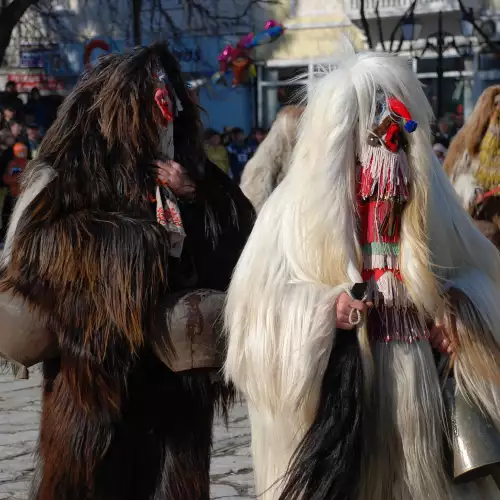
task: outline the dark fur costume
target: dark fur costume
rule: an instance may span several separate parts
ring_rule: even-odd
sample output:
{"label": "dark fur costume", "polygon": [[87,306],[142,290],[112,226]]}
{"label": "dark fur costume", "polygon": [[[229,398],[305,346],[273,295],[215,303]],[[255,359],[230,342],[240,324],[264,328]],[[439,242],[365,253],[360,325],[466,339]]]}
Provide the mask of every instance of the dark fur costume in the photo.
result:
{"label": "dark fur costume", "polygon": [[[210,451],[214,411],[218,402],[227,405],[231,390],[213,381],[208,370],[173,373],[154,356],[148,341],[157,304],[168,294],[194,288],[225,290],[254,219],[251,205],[229,178],[205,159],[197,108],[190,98],[180,75],[179,65],[164,45],[153,45],[125,55],[108,55],[82,79],[60,109],[57,120],[47,134],[36,162],[28,168],[24,189],[44,169],[53,168],[56,177],[34,198],[17,223],[10,262],[4,271],[3,288],[21,296],[44,317],[48,328],[58,336],[61,354],[57,360],[45,362],[39,468],[31,498],[41,500],[208,500]],[[180,205],[186,236],[181,260],[169,257],[167,231],[156,222],[155,209],[149,198],[154,188],[154,175],[149,165],[157,156],[159,144],[158,110],[154,104],[156,67],[162,66],[184,108],[174,122],[175,159],[186,168],[197,186],[195,201]]]}

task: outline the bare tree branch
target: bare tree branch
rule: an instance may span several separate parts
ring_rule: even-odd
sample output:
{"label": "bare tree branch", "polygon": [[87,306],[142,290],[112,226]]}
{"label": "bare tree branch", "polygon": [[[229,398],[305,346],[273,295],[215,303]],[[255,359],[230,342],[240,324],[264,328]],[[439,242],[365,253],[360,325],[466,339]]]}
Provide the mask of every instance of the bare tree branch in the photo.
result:
{"label": "bare tree branch", "polygon": [[[408,8],[395,26],[390,36],[389,41],[389,52],[392,52],[394,44],[398,30],[403,24],[406,19],[414,14],[414,13],[418,0],[413,0],[412,4]],[[402,45],[401,36],[400,38],[400,48]]]}
{"label": "bare tree branch", "polygon": [[37,3],[38,0],[13,0],[8,5],[2,4],[2,9],[0,12],[0,24],[1,28],[0,33],[0,64],[3,63],[6,51],[9,45],[14,29],[21,19],[26,11],[33,5]]}
{"label": "bare tree branch", "polygon": [[133,41],[134,45],[142,45],[142,35],[141,18],[142,4],[142,0],[132,0],[132,21]]}
{"label": "bare tree branch", "polygon": [[[128,37],[131,30],[133,45],[141,45],[145,36],[144,29],[153,35],[161,34],[166,38],[172,38],[179,42],[183,33],[188,29],[191,34],[210,35],[225,33],[237,36],[253,28],[252,9],[279,3],[279,0],[233,0],[233,5],[226,0],[223,12],[217,0],[181,0],[174,7],[171,0],[129,0],[128,5],[128,15],[120,9],[120,3],[115,0],[82,0],[84,8],[74,17],[61,17],[61,10],[53,9],[61,0],[11,0],[0,12],[0,62],[3,58],[16,24],[23,23],[23,39],[29,39],[30,43],[61,42],[85,42],[100,25],[102,30],[104,20],[109,16],[109,21],[106,31],[102,33],[113,37],[120,36]],[[29,7],[34,7],[34,16],[20,20]],[[0,5],[5,5],[9,0],[0,0]]]}

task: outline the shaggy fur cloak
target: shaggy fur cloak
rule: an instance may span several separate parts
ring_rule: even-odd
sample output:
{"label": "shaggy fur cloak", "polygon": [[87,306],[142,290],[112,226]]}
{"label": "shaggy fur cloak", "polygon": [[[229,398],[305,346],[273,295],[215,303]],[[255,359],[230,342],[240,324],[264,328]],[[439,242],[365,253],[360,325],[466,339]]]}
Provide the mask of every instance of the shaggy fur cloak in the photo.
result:
{"label": "shaggy fur cloak", "polygon": [[[44,363],[44,390],[38,473],[31,498],[38,500],[197,500],[209,498],[209,457],[213,411],[219,395],[229,391],[212,382],[208,373],[189,372],[173,373],[154,356],[150,341],[157,310],[166,294],[199,287],[224,291],[252,224],[253,209],[234,183],[205,159],[196,105],[191,100],[180,75],[179,65],[164,45],[154,45],[123,55],[107,56],[79,82],[59,110],[58,117],[44,139],[37,160],[30,165],[24,177],[22,194],[15,208],[4,253],[2,288],[24,298],[59,340],[60,358]],[[196,184],[196,200],[179,204],[187,237],[180,260],[170,256],[167,231],[156,222],[155,206],[151,201],[156,178],[150,164],[161,151],[161,118],[154,100],[159,69],[163,69],[183,108],[174,121],[175,159],[184,166]]]}
{"label": "shaggy fur cloak", "polygon": [[243,192],[252,203],[258,213],[267,199],[284,178],[288,171],[290,164],[292,152],[296,142],[298,124],[304,108],[299,106],[287,106],[279,112],[277,117],[264,141],[260,145],[255,154],[246,165],[242,175],[240,186]]}
{"label": "shaggy fur cloak", "polygon": [[481,144],[487,130],[493,112],[496,106],[495,102],[500,95],[500,86],[496,85],[488,88],[482,93],[472,113],[465,124],[454,138],[448,150],[444,164],[444,168],[461,200],[462,204],[466,210],[470,209],[476,194],[476,189],[481,187],[475,178],[474,174],[477,167]]}
{"label": "shaggy fur cloak", "polygon": [[[459,392],[478,404],[499,426],[500,404],[497,391],[500,378],[500,258],[494,246],[480,234],[462,208],[433,151],[430,140],[431,111],[418,80],[403,59],[376,53],[349,57],[338,70],[318,81],[305,112],[289,173],[263,208],[235,271],[229,291],[226,318],[229,342],[225,373],[245,395],[249,401],[257,492],[266,500],[277,500],[286,484],[290,463],[304,436],[314,427],[317,414],[325,412],[323,392],[327,376],[335,372],[329,364],[340,340],[335,328],[335,300],[343,291],[360,281],[361,252],[357,236],[356,162],[375,115],[375,96],[379,87],[405,104],[419,127],[408,137],[411,196],[401,221],[400,270],[414,305],[429,319],[437,320],[451,311],[456,317],[456,328],[449,327],[457,346],[455,372]],[[442,457],[444,428],[440,384],[430,345],[425,340],[411,344],[367,345],[362,327],[358,333],[364,364],[365,410],[363,440],[366,444],[360,478],[352,483],[351,498],[362,500],[485,499],[499,494],[487,482],[455,488],[445,473]],[[335,472],[341,476],[345,463],[336,463],[337,450],[328,447],[327,435],[316,463],[324,478],[316,490]],[[307,484],[318,479],[313,476],[296,498],[324,500],[332,496],[317,494]],[[448,293],[451,288],[463,292],[458,302]],[[340,385],[329,388],[333,396]]]}

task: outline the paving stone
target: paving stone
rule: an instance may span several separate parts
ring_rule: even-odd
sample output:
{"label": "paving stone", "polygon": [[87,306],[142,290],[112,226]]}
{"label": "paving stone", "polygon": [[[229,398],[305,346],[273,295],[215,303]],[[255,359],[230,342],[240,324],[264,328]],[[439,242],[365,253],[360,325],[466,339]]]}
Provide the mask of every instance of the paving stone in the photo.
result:
{"label": "paving stone", "polygon": [[[37,443],[40,412],[40,374],[39,367],[30,370],[30,379],[26,381],[13,381],[10,373],[0,374],[0,500],[26,500],[34,467],[34,451]],[[250,446],[250,428],[245,404],[236,404],[231,413],[227,429],[222,419],[217,419],[214,425],[214,442],[211,472],[211,499],[216,500],[251,500],[253,493],[253,479]]]}

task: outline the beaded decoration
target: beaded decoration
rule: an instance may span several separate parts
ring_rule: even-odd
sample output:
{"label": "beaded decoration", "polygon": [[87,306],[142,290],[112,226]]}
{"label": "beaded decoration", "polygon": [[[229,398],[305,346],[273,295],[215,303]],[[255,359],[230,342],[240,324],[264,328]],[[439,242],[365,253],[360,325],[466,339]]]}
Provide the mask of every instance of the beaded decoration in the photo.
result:
{"label": "beaded decoration", "polygon": [[[362,246],[363,260],[362,278],[368,283],[368,299],[374,302],[374,307],[368,317],[368,330],[370,338],[375,341],[389,342],[394,340],[410,342],[429,337],[428,328],[412,303],[399,270],[400,240],[401,222],[403,211],[409,197],[410,174],[405,150],[406,142],[402,128],[409,132],[415,130],[416,124],[403,104],[391,97],[387,98],[380,92],[377,97],[377,110],[374,127],[368,134],[367,144],[365,144],[359,158],[358,175],[358,193],[360,224],[360,242]],[[400,113],[406,116],[401,118]]]}

